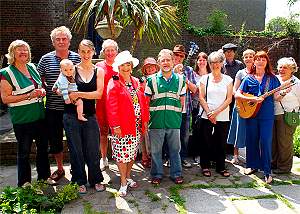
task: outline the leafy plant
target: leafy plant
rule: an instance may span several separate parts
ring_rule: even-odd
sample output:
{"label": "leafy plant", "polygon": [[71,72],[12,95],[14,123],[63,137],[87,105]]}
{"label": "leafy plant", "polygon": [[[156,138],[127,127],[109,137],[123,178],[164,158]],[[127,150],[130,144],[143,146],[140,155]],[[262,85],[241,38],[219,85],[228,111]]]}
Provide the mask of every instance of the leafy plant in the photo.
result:
{"label": "leafy plant", "polygon": [[279,33],[283,36],[298,37],[300,37],[300,23],[297,19],[298,16],[299,18],[299,14],[291,14],[288,18],[282,17],[277,17],[272,19],[267,23],[266,27],[266,31],[269,32],[274,32]]}
{"label": "leafy plant", "polygon": [[210,29],[217,34],[222,34],[226,29],[227,31],[227,25],[228,19],[227,21],[228,15],[226,13],[220,10],[213,10],[211,14],[207,18],[210,25]]}
{"label": "leafy plant", "polygon": [[72,200],[76,199],[78,196],[78,185],[74,184],[69,184],[65,186],[54,195],[48,196],[43,194],[41,189],[45,188],[45,184],[41,183],[36,183],[31,186],[23,187],[25,188],[17,187],[9,187],[11,186],[6,187],[0,195],[0,203],[1,213],[48,213],[48,214],[52,213],[56,213],[62,209],[65,203],[67,203]]}
{"label": "leafy plant", "polygon": [[129,26],[133,26],[133,42],[131,50],[134,51],[139,41],[142,40],[144,34],[146,35],[149,42],[162,44],[173,42],[177,35],[179,35],[179,22],[175,12],[176,8],[168,4],[166,0],[129,0],[131,1],[123,0],[86,0],[72,13],[71,18],[73,21],[73,27],[76,31],[80,31],[82,29],[86,29],[90,18],[92,14],[95,14],[95,25],[104,18],[106,17],[113,36],[114,35],[115,21],[120,22],[123,27]]}
{"label": "leafy plant", "polygon": [[300,127],[299,125],[296,129],[296,130],[294,134],[294,139],[293,143],[294,147],[294,154],[298,157],[300,157]]}
{"label": "leafy plant", "polygon": [[150,191],[151,190],[146,190],[145,193],[145,195],[149,197],[152,202],[158,201],[162,199],[156,194],[155,193]]}

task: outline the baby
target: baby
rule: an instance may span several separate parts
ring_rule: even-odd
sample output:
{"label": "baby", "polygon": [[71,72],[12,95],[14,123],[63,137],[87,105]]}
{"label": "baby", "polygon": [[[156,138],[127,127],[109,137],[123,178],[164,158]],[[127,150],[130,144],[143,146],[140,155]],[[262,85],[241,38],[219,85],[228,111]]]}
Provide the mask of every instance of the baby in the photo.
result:
{"label": "baby", "polygon": [[[60,68],[61,72],[58,78],[54,84],[52,90],[55,91],[58,89],[62,95],[64,100],[66,104],[70,104],[72,102],[71,101],[68,94],[71,92],[78,91],[76,83],[74,78],[75,72],[75,67],[72,61],[68,59],[63,59],[60,63]],[[77,108],[78,121],[79,120],[84,121],[87,121],[83,114],[83,102],[81,99],[77,99],[75,104]]]}

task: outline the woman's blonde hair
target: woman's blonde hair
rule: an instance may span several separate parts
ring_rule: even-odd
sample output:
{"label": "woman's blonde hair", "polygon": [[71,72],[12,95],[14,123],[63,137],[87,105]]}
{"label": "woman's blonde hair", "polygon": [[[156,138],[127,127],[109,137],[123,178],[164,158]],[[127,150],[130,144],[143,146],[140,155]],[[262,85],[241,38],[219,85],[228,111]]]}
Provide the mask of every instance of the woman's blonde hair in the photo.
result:
{"label": "woman's blonde hair", "polygon": [[254,58],[255,52],[255,51],[251,49],[246,49],[243,53],[243,57],[245,57],[245,55],[249,54],[253,55]]}
{"label": "woman's blonde hair", "polygon": [[23,46],[25,46],[28,50],[28,56],[27,63],[31,61],[31,52],[30,47],[28,43],[22,40],[16,40],[14,41],[9,45],[8,49],[8,53],[4,55],[6,56],[8,60],[8,64],[14,64],[15,60],[15,52],[16,48]]}
{"label": "woman's blonde hair", "polygon": [[78,49],[80,49],[80,46],[83,46],[81,45],[89,47],[91,49],[95,52],[95,47],[92,41],[91,41],[87,39],[83,39],[80,43]]}
{"label": "woman's blonde hair", "polygon": [[298,68],[296,63],[293,57],[284,57],[280,59],[277,62],[277,69],[278,71],[279,67],[283,65],[288,67],[292,70],[292,74],[293,73],[297,72]]}

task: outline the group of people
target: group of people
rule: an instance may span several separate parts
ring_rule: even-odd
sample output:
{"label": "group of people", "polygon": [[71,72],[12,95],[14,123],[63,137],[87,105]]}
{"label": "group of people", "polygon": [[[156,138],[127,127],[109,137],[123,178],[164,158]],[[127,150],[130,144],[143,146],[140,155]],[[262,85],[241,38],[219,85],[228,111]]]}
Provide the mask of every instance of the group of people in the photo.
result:
{"label": "group of people", "polygon": [[[63,166],[63,129],[65,131],[70,157],[72,181],[79,185],[79,193],[83,194],[87,192],[87,183],[98,191],[105,191],[102,171],[108,168],[108,138],[109,134],[112,150],[112,158],[116,161],[120,175],[120,195],[125,197],[129,188],[138,188],[138,183],[131,178],[131,170],[140,147],[142,152],[142,165],[150,168],[151,184],[160,184],[163,178],[163,164],[166,159],[170,168],[170,178],[176,184],[183,184],[182,167],[192,167],[187,158],[190,146],[194,158],[200,157],[200,164],[203,175],[208,177],[212,175],[210,168],[213,160],[216,164],[216,172],[225,177],[231,176],[225,165],[226,145],[232,145],[233,163],[238,164],[238,149],[246,146],[246,167],[245,174],[251,174],[259,170],[263,170],[266,183],[272,183],[271,166],[278,173],[287,173],[291,171],[292,163],[292,136],[296,127],[285,124],[283,117],[283,112],[295,110],[299,112],[300,102],[300,82],[293,74],[298,70],[294,59],[285,57],[278,61],[278,75],[275,76],[267,53],[263,51],[255,52],[249,49],[243,52],[244,64],[234,58],[237,46],[231,43],[224,45],[222,49],[208,54],[202,52],[197,55],[195,69],[183,64],[187,54],[183,45],[176,45],[173,50],[163,49],[158,54],[157,61],[151,57],[145,59],[141,70],[144,77],[139,79],[131,75],[133,69],[138,66],[139,60],[126,51],[119,52],[118,44],[114,40],[108,39],[103,42],[101,54],[105,59],[95,65],[91,62],[96,51],[93,42],[85,39],[80,42],[77,53],[69,50],[72,35],[68,28],[62,26],[54,29],[50,36],[55,50],[44,55],[40,60],[37,67],[31,61],[30,47],[25,41],[15,40],[10,44],[7,55],[9,66],[1,70],[1,96],[3,103],[8,104],[12,122],[17,141],[18,186],[22,186],[27,182],[31,182],[31,170],[29,160],[30,149],[34,138],[37,149],[36,161],[38,180],[57,181],[63,177],[65,173]],[[234,99],[238,101],[246,101],[260,104],[260,109],[250,118],[240,118]],[[291,81],[296,84],[277,91],[271,96],[266,97],[261,95]],[[58,169],[51,174],[48,157],[48,153],[54,154]],[[253,95],[247,97],[245,93]]]}

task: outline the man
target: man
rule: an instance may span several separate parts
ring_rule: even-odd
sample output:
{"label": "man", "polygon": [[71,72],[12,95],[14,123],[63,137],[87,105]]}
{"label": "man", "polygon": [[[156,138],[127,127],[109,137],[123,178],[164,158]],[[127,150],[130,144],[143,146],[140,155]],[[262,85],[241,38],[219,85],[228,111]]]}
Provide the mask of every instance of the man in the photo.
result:
{"label": "man", "polygon": [[[244,69],[244,64],[240,61],[235,59],[235,53],[238,47],[237,46],[237,45],[230,43],[228,43],[222,46],[222,48],[223,52],[225,56],[225,61],[223,65],[222,72],[225,74],[230,76],[233,80],[234,82],[236,74],[239,70]],[[231,156],[232,154],[233,156],[234,146],[230,144],[226,144],[226,153],[230,155]],[[233,96],[233,100],[230,105],[230,119],[234,105],[234,98]],[[229,159],[232,159],[230,156]]]}
{"label": "man", "polygon": [[193,73],[193,69],[191,67],[187,66],[183,66],[183,62],[186,57],[185,47],[182,45],[176,45],[173,50],[174,56],[174,65],[175,63],[174,71],[185,76],[186,78],[186,97],[182,113],[182,120],[180,130],[181,151],[180,152],[182,166],[186,168],[190,168],[193,166],[186,159],[188,155],[189,130],[190,128],[190,120],[192,109],[192,93],[196,93],[197,89],[195,77]]}
{"label": "man", "polygon": [[226,59],[223,66],[223,73],[230,76],[234,81],[235,77],[235,76],[238,71],[242,69],[244,69],[244,64],[240,61],[235,59],[235,53],[238,47],[235,44],[229,43],[226,44],[222,46],[222,48],[223,51]]}
{"label": "man", "polygon": [[46,90],[46,119],[50,149],[49,153],[54,155],[57,165],[57,170],[53,172],[50,178],[55,181],[57,181],[64,176],[65,173],[63,167],[63,120],[64,102],[63,98],[51,90],[60,73],[60,61],[64,59],[69,59],[75,64],[80,63],[80,58],[78,54],[74,52],[69,51],[70,43],[72,36],[70,31],[66,26],[61,26],[56,28],[52,31],[50,35],[52,42],[53,46],[55,50],[44,55],[40,60],[37,69],[41,76],[45,86]]}
{"label": "man", "polygon": [[104,71],[105,72],[104,81],[103,95],[102,95],[101,99],[97,100],[96,107],[96,113],[100,130],[100,147],[101,155],[100,164],[100,168],[103,172],[109,166],[108,163],[107,155],[108,145],[108,141],[109,127],[106,114],[106,96],[107,86],[109,81],[112,77],[114,75],[118,73],[114,71],[113,70],[112,65],[116,56],[117,56],[118,52],[118,45],[114,40],[108,39],[103,42],[102,47],[101,53],[105,56],[103,61],[96,64],[97,67],[101,67]]}
{"label": "man", "polygon": [[160,184],[163,174],[162,149],[164,141],[167,143],[169,152],[170,164],[170,178],[177,184],[182,184],[183,182],[181,162],[179,153],[180,151],[180,135],[181,113],[184,104],[186,91],[185,84],[185,78],[183,75],[179,75],[173,72],[174,60],[173,51],[166,49],[160,51],[158,58],[158,63],[160,67],[160,71],[159,72],[148,77],[145,92],[149,99],[150,105],[150,113],[151,117],[149,127],[149,134],[151,145],[151,151],[152,163],[151,168],[152,184]]}

